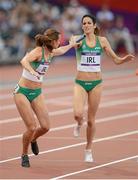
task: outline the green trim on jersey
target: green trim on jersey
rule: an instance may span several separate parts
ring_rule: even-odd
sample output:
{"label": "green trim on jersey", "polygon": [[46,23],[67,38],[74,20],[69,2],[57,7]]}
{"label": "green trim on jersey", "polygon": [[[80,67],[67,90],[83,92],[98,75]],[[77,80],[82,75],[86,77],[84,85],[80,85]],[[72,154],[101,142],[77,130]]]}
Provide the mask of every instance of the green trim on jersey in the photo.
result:
{"label": "green trim on jersey", "polygon": [[45,59],[44,54],[44,47],[42,47],[42,59],[39,61],[34,61],[30,63],[33,68],[33,69],[37,69],[40,64],[46,62],[51,62],[52,58],[50,55],[47,60]]}
{"label": "green trim on jersey", "polygon": [[83,38],[81,47],[77,48],[76,51],[76,57],[78,62],[82,61],[81,60],[81,56],[82,52],[92,52],[90,51],[95,52],[96,51],[97,52],[101,55],[103,53],[103,49],[100,43],[98,36],[96,36],[96,45],[93,47],[89,47],[86,43],[86,39],[84,39]]}

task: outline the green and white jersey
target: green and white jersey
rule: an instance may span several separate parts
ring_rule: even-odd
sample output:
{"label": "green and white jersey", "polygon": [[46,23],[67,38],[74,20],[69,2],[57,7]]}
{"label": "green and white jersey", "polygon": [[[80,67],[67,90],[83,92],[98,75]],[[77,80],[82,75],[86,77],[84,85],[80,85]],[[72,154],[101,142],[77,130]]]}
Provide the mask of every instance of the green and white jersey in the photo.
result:
{"label": "green and white jersey", "polygon": [[90,47],[86,44],[86,40],[85,38],[82,42],[82,45],[78,48],[76,50],[77,65],[77,69],[78,71],[89,72],[100,72],[101,70],[101,55],[103,51],[103,50],[100,44],[98,37],[96,35],[96,45],[94,47]]}
{"label": "green and white jersey", "polygon": [[50,57],[46,60],[45,61],[44,54],[44,48],[42,48],[42,59],[39,61],[34,61],[30,63],[33,69],[40,74],[40,78],[39,79],[35,76],[30,73],[30,72],[25,69],[23,69],[23,71],[22,76],[27,79],[35,82],[42,82],[43,80],[43,78],[49,67],[50,63],[52,59],[52,57],[48,56]]}

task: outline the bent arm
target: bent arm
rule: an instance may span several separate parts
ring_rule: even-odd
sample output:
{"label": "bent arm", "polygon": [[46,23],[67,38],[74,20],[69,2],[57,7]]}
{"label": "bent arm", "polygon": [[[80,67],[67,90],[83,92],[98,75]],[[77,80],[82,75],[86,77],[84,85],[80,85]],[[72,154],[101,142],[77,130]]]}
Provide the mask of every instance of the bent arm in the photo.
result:
{"label": "bent arm", "polygon": [[117,55],[113,50],[111,47],[109,42],[105,37],[101,37],[100,40],[101,44],[103,48],[107,54],[108,55],[112,58],[115,64],[121,64],[125,62],[133,60],[134,56],[130,54],[127,55],[123,57],[122,58]]}
{"label": "bent arm", "polygon": [[36,48],[30,52],[28,53],[26,53],[26,54],[22,59],[20,62],[23,67],[24,68],[30,72],[31,74],[35,75],[36,71],[31,67],[30,63],[34,61],[36,61],[41,58],[40,55],[41,49],[40,51],[41,47],[38,47]]}

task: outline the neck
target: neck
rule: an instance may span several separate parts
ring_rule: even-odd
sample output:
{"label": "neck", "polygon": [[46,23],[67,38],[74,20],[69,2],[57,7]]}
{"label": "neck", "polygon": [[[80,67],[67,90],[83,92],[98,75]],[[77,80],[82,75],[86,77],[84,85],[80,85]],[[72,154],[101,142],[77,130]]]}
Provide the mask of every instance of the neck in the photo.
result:
{"label": "neck", "polygon": [[48,54],[51,52],[49,50],[45,45],[44,50],[46,54]]}
{"label": "neck", "polygon": [[95,40],[95,34],[86,34],[86,38],[91,41]]}

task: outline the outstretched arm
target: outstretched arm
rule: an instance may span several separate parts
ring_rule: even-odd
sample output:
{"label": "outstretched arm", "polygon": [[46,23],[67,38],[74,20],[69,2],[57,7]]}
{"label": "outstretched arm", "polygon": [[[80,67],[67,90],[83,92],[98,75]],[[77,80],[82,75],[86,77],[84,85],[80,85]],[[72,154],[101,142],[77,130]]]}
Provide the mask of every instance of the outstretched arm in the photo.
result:
{"label": "outstretched arm", "polygon": [[60,47],[56,49],[53,49],[51,54],[53,55],[51,56],[58,56],[64,54],[73,47],[71,44],[68,44],[68,45]]}
{"label": "outstretched arm", "polygon": [[109,56],[111,56],[113,60],[116,64],[122,64],[122,63],[130,61],[134,59],[134,56],[131,54],[129,54],[123,57],[122,58],[116,55],[116,54],[112,49],[109,42],[108,41],[105,37],[101,37],[100,40],[101,44],[103,48]]}
{"label": "outstretched arm", "polygon": [[73,47],[74,47],[79,43],[76,43],[75,38],[72,36],[70,39],[69,44],[65,46],[60,47],[56,49],[53,49],[51,54],[53,55],[51,56],[58,56],[64,54]]}

